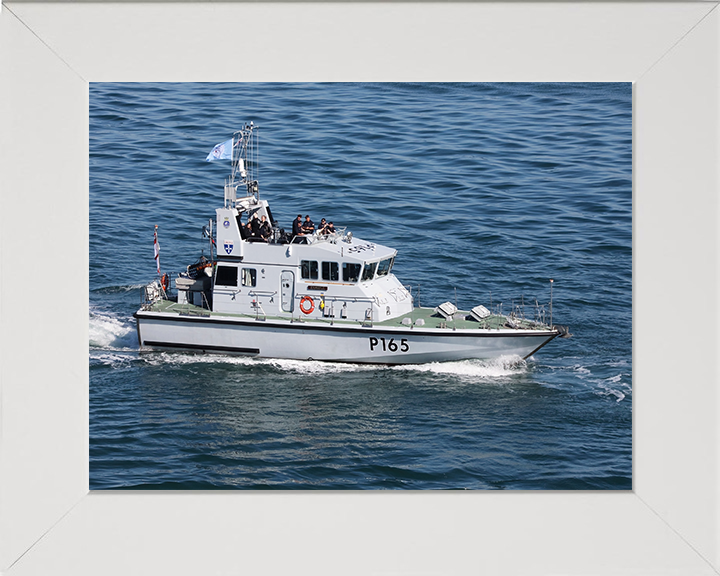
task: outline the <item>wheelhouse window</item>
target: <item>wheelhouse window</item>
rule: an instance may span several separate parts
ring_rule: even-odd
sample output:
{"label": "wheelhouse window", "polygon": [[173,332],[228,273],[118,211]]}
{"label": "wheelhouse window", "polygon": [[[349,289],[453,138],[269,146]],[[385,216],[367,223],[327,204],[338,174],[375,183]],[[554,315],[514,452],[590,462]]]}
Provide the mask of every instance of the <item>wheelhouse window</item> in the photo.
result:
{"label": "wheelhouse window", "polygon": [[343,282],[357,282],[360,276],[361,268],[361,264],[344,262],[343,265]]}
{"label": "wheelhouse window", "polygon": [[322,280],[337,281],[339,280],[339,267],[337,262],[322,262]]}
{"label": "wheelhouse window", "polygon": [[366,281],[371,280],[374,278],[378,262],[373,262],[371,263],[365,263],[365,265],[362,274],[362,281]]}
{"label": "wheelhouse window", "polygon": [[393,264],[394,256],[390,258],[386,259],[379,262],[377,268],[377,276],[379,277],[384,276],[389,274]]}
{"label": "wheelhouse window", "polygon": [[243,268],[241,277],[243,286],[252,287],[256,287],[256,269]]}
{"label": "wheelhouse window", "polygon": [[301,277],[304,279],[309,279],[318,280],[318,261],[313,261],[301,260]]}
{"label": "wheelhouse window", "polygon": [[215,284],[219,286],[228,286],[237,287],[238,275],[238,268],[233,266],[217,265]]}

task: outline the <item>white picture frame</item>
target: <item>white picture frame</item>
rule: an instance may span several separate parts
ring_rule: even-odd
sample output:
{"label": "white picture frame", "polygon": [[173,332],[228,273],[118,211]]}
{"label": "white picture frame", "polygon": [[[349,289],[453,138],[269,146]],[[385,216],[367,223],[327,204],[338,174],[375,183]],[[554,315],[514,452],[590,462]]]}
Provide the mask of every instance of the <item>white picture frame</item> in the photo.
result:
{"label": "white picture frame", "polygon": [[[716,2],[612,3],[231,3],[37,3],[20,1],[3,4],[0,13],[0,390],[0,572],[13,576],[36,574],[424,574],[720,574],[720,477],[717,305],[720,69],[718,47],[720,16]],[[88,81],[265,81],[633,81],[633,490],[629,492],[329,492],[88,492]],[[235,56],[224,44],[242,32],[247,54]]]}

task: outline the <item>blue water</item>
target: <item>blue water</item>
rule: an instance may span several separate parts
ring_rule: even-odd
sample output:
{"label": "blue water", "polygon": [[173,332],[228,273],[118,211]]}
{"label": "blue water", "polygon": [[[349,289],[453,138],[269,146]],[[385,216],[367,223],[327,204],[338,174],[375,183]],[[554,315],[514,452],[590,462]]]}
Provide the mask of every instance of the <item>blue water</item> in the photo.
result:
{"label": "blue water", "polygon": [[[631,295],[632,281],[631,84],[112,84],[90,85],[90,489],[632,489],[632,422]],[[399,249],[394,272],[428,307],[450,299],[466,310],[480,304],[510,312],[514,305],[548,304],[553,279],[553,321],[570,326],[573,338],[555,340],[530,359],[506,358],[493,362],[468,361],[394,368],[170,353],[139,353],[133,314],[139,307],[143,285],[156,276],[152,245],[154,225],[158,225],[163,271],[181,271],[207,249],[200,231],[221,204],[229,162],[205,163],[209,150],[250,119],[260,127],[260,194],[270,201],[274,216],[287,227],[298,213],[327,218],[358,236]]]}

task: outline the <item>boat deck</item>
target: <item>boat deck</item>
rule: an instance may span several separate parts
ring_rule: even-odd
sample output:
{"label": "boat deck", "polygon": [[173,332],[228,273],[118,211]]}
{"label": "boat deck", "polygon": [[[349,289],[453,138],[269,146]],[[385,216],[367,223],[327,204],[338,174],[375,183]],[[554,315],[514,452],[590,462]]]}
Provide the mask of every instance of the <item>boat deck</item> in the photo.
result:
{"label": "boat deck", "polygon": [[[413,326],[434,329],[490,329],[494,330],[514,328],[525,330],[548,330],[549,326],[524,319],[517,318],[511,319],[506,316],[493,314],[482,320],[478,321],[471,317],[468,312],[459,310],[453,318],[447,319],[436,313],[433,308],[420,307],[405,315],[382,321],[372,321],[373,326],[410,328],[410,325],[403,324],[404,319],[409,318]],[[257,314],[241,314],[215,313],[201,307],[188,304],[180,304],[171,300],[159,300],[143,308],[149,311],[171,313],[190,316],[240,318],[247,319],[282,320],[287,321],[287,317],[265,315],[261,313]],[[291,319],[295,322],[302,322],[310,324],[318,324],[359,325],[364,323],[353,320],[309,317],[296,315]],[[418,319],[423,321],[418,325]]]}

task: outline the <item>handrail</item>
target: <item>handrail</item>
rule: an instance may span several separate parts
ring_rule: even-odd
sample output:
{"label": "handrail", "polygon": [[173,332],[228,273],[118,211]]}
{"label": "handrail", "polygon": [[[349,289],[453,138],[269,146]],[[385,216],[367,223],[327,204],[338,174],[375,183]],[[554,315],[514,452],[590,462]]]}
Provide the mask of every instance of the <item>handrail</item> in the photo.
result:
{"label": "handrail", "polygon": [[258,291],[252,290],[248,292],[249,297],[250,296],[272,296],[276,295],[279,291]]}
{"label": "handrail", "polygon": [[318,242],[325,242],[327,241],[332,242],[343,237],[344,237],[347,227],[342,227],[336,228],[335,232],[327,234],[322,234],[317,231],[313,233],[313,243]]}
{"label": "handrail", "polygon": [[[370,297],[344,296],[334,296],[322,295],[325,301],[336,302],[340,301],[347,302],[369,302],[378,304],[376,296]],[[306,296],[314,298],[320,298],[321,295],[316,292],[311,292],[299,293],[299,292],[295,294],[294,299],[301,299]]]}
{"label": "handrail", "polygon": [[317,230],[310,234],[296,234],[292,235],[289,244],[296,244],[295,239],[299,238],[306,238],[308,242],[304,243],[297,242],[297,244],[307,244],[309,245],[324,242],[330,242],[334,243],[345,236],[346,227],[339,227],[334,233],[326,234],[320,234]]}

